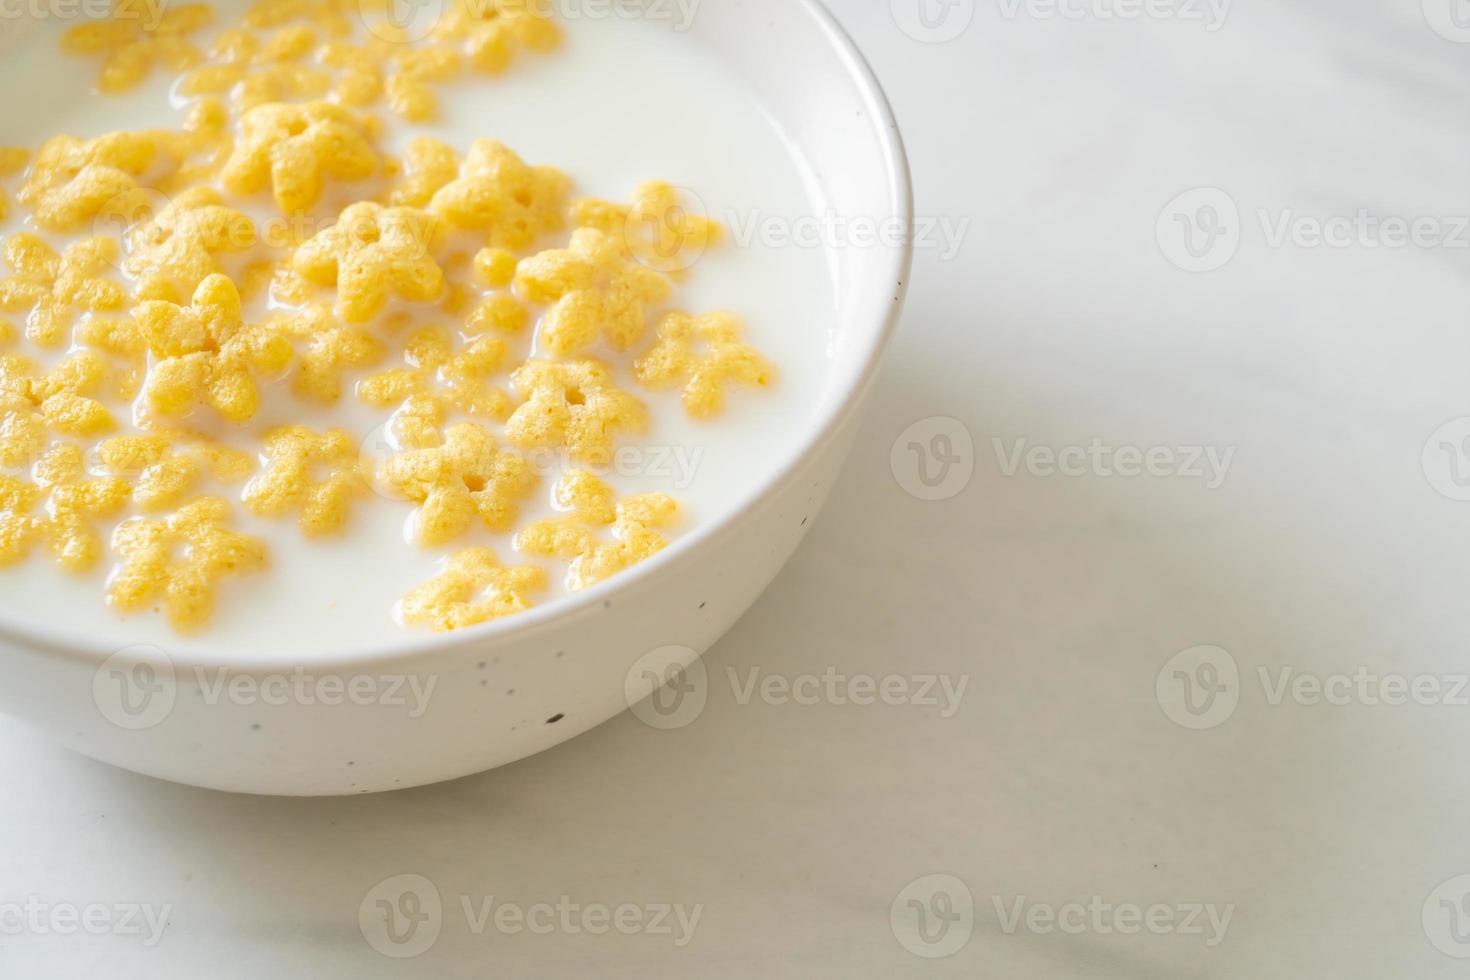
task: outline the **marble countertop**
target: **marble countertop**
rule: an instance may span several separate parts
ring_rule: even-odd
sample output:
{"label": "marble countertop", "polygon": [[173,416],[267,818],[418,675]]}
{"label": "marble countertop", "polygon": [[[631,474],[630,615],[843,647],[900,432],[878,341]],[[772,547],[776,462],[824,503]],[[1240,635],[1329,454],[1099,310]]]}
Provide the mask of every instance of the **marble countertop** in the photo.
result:
{"label": "marble countertop", "polygon": [[[0,731],[0,974],[10,977],[930,976],[1303,979],[1464,977],[1470,950],[1470,698],[1463,589],[1470,570],[1470,110],[1470,10],[1463,1],[924,0],[840,0],[836,8],[888,86],[910,147],[923,233],[907,314],[845,476],[805,545],[765,597],[708,656],[710,699],[693,724],[663,732],[628,713],[589,735],[501,771],[433,788],[343,801],[235,798],[134,777],[58,750],[6,721]],[[400,874],[432,881],[443,905],[433,946],[411,961],[382,956],[359,928],[358,910]]]}

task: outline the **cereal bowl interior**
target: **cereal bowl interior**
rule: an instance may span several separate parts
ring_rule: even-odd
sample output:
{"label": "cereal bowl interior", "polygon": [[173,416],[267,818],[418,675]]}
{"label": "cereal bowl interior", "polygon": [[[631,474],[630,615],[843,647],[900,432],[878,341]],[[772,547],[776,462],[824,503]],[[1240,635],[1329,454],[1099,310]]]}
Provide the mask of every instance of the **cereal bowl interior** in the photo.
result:
{"label": "cereal bowl interior", "polygon": [[[439,781],[507,764],[574,736],[636,703],[715,642],[768,585],[813,521],[843,461],[908,277],[910,197],[902,146],[881,91],[850,43],[815,1],[707,0],[699,4],[513,4],[491,0],[415,5],[407,22],[352,1],[137,8],[140,18],[93,25],[18,22],[0,41],[0,80],[19,93],[0,126],[0,670],[0,708],[80,752],[138,772],[215,789],[296,795],[372,792]],[[677,723],[678,698],[641,705],[651,724]]]}

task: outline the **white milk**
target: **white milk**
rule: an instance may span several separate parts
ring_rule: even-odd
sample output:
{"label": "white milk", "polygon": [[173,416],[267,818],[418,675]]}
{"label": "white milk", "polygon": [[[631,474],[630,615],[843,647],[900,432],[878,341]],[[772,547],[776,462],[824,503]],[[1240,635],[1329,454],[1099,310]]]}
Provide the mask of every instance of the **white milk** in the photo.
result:
{"label": "white milk", "polygon": [[[624,201],[643,180],[662,179],[695,192],[709,214],[731,225],[758,215],[780,219],[820,213],[799,159],[744,84],[688,38],[665,27],[615,18],[569,22],[565,46],[549,56],[521,55],[509,74],[497,79],[472,76],[440,91],[445,110],[439,122],[417,130],[444,138],[463,152],[475,137],[499,138],[531,163],[554,165],[573,176],[576,193]],[[725,309],[745,317],[748,340],[780,367],[780,383],[770,391],[734,390],[724,416],[707,424],[687,419],[675,393],[654,395],[637,387],[622,364],[618,381],[649,403],[655,421],[647,435],[618,442],[641,451],[605,477],[622,493],[666,490],[685,506],[679,532],[720,519],[798,439],[825,386],[834,313],[834,283],[823,249],[735,244],[731,235],[699,261],[675,295],[675,306],[695,312]],[[514,552],[510,535],[492,535],[479,526],[448,548],[425,550],[405,540],[412,505],[375,495],[357,501],[345,537],[310,543],[298,533],[293,515],[274,522],[256,518],[238,504],[238,487],[231,495],[239,528],[267,539],[273,556],[268,572],[225,580],[213,624],[187,643],[225,652],[309,653],[382,643],[406,632],[395,618],[394,604],[412,587],[436,574],[446,554],[463,547],[490,546],[507,564],[530,561]],[[121,97],[91,95],[94,64],[57,53],[54,40],[64,24],[48,24],[0,45],[0,87],[8,102],[0,122],[0,145],[34,146],[61,131],[88,136],[115,129],[178,125],[163,78]],[[119,616],[104,605],[108,561],[87,576],[67,576],[40,549],[25,563],[0,573],[0,607],[12,617],[60,624],[101,636],[119,647],[134,643],[181,644],[159,613]],[[369,441],[384,415],[358,404],[349,387],[336,409],[295,402],[286,385],[268,387],[253,433],[282,418],[319,429],[338,424]],[[550,513],[551,472],[524,511],[524,520]],[[554,585],[542,602],[563,596],[564,564],[544,561]],[[395,148],[416,133],[384,112]],[[513,355],[529,354],[529,338]],[[45,361],[24,341],[20,349]],[[4,232],[19,228],[15,213]]]}

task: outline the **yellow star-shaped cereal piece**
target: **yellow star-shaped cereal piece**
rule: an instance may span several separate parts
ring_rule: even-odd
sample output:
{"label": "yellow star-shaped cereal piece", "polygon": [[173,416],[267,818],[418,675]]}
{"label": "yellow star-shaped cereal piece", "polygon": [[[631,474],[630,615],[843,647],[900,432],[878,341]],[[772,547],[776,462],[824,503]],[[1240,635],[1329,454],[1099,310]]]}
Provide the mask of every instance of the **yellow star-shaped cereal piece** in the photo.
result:
{"label": "yellow star-shaped cereal piece", "polygon": [[496,141],[482,139],[474,142],[460,167],[459,176],[436,191],[430,201],[429,210],[442,217],[454,228],[485,233],[489,245],[519,251],[531,246],[540,236],[563,228],[565,204],[570,186],[569,178],[556,168],[530,166],[506,146]]}
{"label": "yellow star-shaped cereal piece", "polygon": [[605,463],[611,460],[613,436],[622,431],[642,432],[647,427],[647,409],[641,401],[616,386],[610,368],[600,362],[591,360],[561,362],[531,360],[512,374],[512,385],[525,400],[513,413],[505,426],[509,440],[521,448],[564,447],[573,458],[591,463]]}
{"label": "yellow star-shaped cereal piece", "polygon": [[407,145],[402,162],[402,173],[390,192],[388,198],[389,204],[425,208],[439,190],[459,176],[459,158],[453,147],[443,141],[429,137],[416,137]]}
{"label": "yellow star-shaped cereal piece", "polygon": [[434,118],[438,111],[438,101],[429,84],[454,78],[462,70],[462,59],[454,48],[444,45],[402,47],[392,55],[391,60],[396,69],[386,80],[386,92],[389,106],[404,119],[414,122],[424,122]]}
{"label": "yellow star-shaped cereal piece", "polygon": [[270,429],[262,439],[267,460],[264,470],[247,486],[242,499],[248,509],[260,516],[276,518],[294,510],[299,513],[299,527],[307,537],[319,537],[341,532],[348,518],[351,500],[365,494],[367,486],[360,472],[360,457],[356,443],[346,431],[336,428],[320,434],[298,424]]}
{"label": "yellow star-shaped cereal piece", "polygon": [[676,276],[690,268],[707,250],[721,239],[723,232],[720,223],[703,215],[702,205],[687,206],[681,202],[679,190],[667,182],[653,181],[636,188],[632,205],[624,205],[592,198],[577,199],[571,206],[572,219],[575,226],[595,228],[615,238],[632,255],[649,267]]}
{"label": "yellow star-shaped cereal piece", "polygon": [[59,256],[41,237],[23,231],[6,239],[3,250],[4,261],[13,271],[13,275],[0,280],[0,310],[11,312],[29,311],[26,333],[38,346],[54,348],[68,340],[68,332],[78,312],[119,311],[127,302],[123,285],[105,276],[118,260],[117,242],[100,236],[72,242]]}
{"label": "yellow star-shaped cereal piece", "polygon": [[162,519],[134,518],[123,522],[113,531],[112,548],[123,561],[110,580],[108,598],[113,607],[125,613],[138,611],[160,600],[169,621],[179,631],[194,631],[206,624],[214,611],[219,584],[228,577],[261,570],[268,564],[268,552],[262,541],[229,528],[231,513],[227,500],[203,496]]}
{"label": "yellow star-shaped cereal piece", "polygon": [[411,591],[401,603],[401,616],[406,623],[428,625],[439,633],[464,628],[524,611],[533,605],[526,594],[543,591],[547,585],[544,570],[534,566],[504,567],[490,549],[477,548],[459,552],[450,559],[443,573]]}
{"label": "yellow star-shaped cereal piece", "polygon": [[498,74],[508,68],[518,48],[542,53],[553,49],[561,42],[561,31],[541,5],[520,0],[449,0],[446,8],[436,22],[432,36],[445,41],[462,42],[471,63],[479,70],[488,74]]}
{"label": "yellow star-shaped cereal piece", "polygon": [[107,386],[108,372],[104,358],[98,352],[83,350],[65,358],[49,371],[42,373],[34,362],[18,354],[0,355],[0,465],[19,466],[31,461],[41,449],[47,429],[78,436],[94,436],[111,430],[116,424],[112,415],[97,398]]}
{"label": "yellow star-shaped cereal piece", "polygon": [[316,34],[311,27],[298,24],[283,28],[263,38],[243,29],[233,29],[220,33],[211,47],[208,62],[184,75],[178,83],[179,94],[186,96],[220,96],[231,94],[237,111],[242,112],[266,103],[322,99],[332,87],[332,78],[327,72],[299,64],[315,48]]}
{"label": "yellow star-shaped cereal piece", "polygon": [[390,43],[381,39],[373,39],[367,43],[357,44],[341,41],[330,41],[318,50],[316,57],[320,63],[335,70],[339,74],[332,90],[340,104],[357,107],[370,105],[378,101],[383,93],[383,65],[392,47]]}
{"label": "yellow star-shaped cereal piece", "polygon": [[420,446],[431,444],[451,412],[505,421],[515,406],[509,395],[489,382],[503,367],[507,351],[504,343],[493,337],[477,337],[457,352],[447,329],[430,326],[415,331],[405,342],[406,367],[390,369],[365,379],[357,386],[360,400],[379,408],[398,407],[392,431],[407,445]]}
{"label": "yellow star-shaped cereal piece", "polygon": [[366,124],[349,110],[323,101],[302,104],[266,103],[249,108],[241,117],[239,138],[222,171],[221,181],[228,192],[249,195],[270,188],[279,207],[286,214],[303,214],[319,200],[327,181],[363,181],[379,169],[379,160],[370,143]]}
{"label": "yellow star-shaped cereal piece", "polygon": [[641,340],[646,330],[647,309],[668,301],[671,286],[665,276],[632,260],[611,235],[596,229],[582,228],[575,231],[567,248],[545,251],[519,262],[514,280],[520,293],[535,302],[553,303],[541,322],[540,338],[550,354],[561,358],[587,349],[602,336],[617,350],[626,350]]}
{"label": "yellow star-shaped cereal piece", "polygon": [[[29,151],[23,148],[17,147],[0,146],[0,178],[6,178],[18,173],[24,168],[30,157]],[[0,187],[0,220],[4,220],[8,216],[9,208],[9,199],[4,189]]]}
{"label": "yellow star-shaped cereal piece", "polygon": [[219,194],[208,186],[195,186],[177,196],[148,220],[136,224],[126,235],[128,254],[123,264],[124,270],[139,280],[138,293],[142,298],[175,300],[190,295],[207,276],[224,271],[215,257],[218,253],[242,251],[255,245],[257,236],[254,222],[244,213],[224,205]]}
{"label": "yellow star-shaped cereal piece", "polygon": [[202,56],[189,37],[209,24],[213,17],[212,7],[202,3],[165,6],[162,0],[145,0],[141,4],[119,0],[110,18],[77,25],[62,35],[61,47],[70,53],[103,57],[98,87],[104,92],[118,92],[134,87],[146,79],[156,64],[177,71],[194,65]]}
{"label": "yellow star-shaped cereal piece", "polygon": [[[105,134],[90,140],[68,135],[53,136],[41,146],[18,193],[18,199],[33,210],[37,224],[44,229],[55,232],[73,232],[100,213],[105,207],[116,206],[118,199],[139,189],[141,176],[160,169],[161,141],[158,132],[119,132]],[[164,154],[164,170],[170,170],[177,162]]]}
{"label": "yellow star-shaped cereal piece", "polygon": [[149,406],[163,416],[177,418],[187,415],[200,403],[208,404],[229,421],[240,422],[253,417],[259,405],[258,377],[282,373],[293,359],[292,345],[275,324],[245,325],[239,292],[227,276],[215,274],[204,279],[194,293],[190,307],[182,307],[166,301],[147,301],[136,306],[133,316],[155,359],[144,392]]}
{"label": "yellow star-shaped cereal piece", "polygon": [[379,363],[385,353],[382,341],[363,328],[341,324],[324,305],[312,305],[303,309],[278,315],[277,319],[281,332],[301,343],[296,371],[292,379],[293,389],[300,396],[326,403],[334,403],[340,399],[345,372]]}
{"label": "yellow star-shaped cereal piece", "polygon": [[571,561],[566,586],[576,591],[601,581],[665,548],[667,541],[660,531],[677,521],[678,504],[666,494],[654,493],[632,496],[616,502],[614,491],[604,481],[585,471],[573,471],[558,481],[554,491],[554,503],[567,515],[529,525],[518,533],[515,547],[528,554]]}
{"label": "yellow star-shaped cereal piece", "polygon": [[289,101],[319,100],[330,94],[332,79],[329,73],[302,65],[282,63],[263,65],[248,72],[233,93],[233,103],[237,111],[245,112],[258,106]]}
{"label": "yellow star-shaped cereal piece", "polygon": [[41,532],[41,524],[33,514],[34,509],[41,496],[41,491],[31,483],[16,477],[0,473],[0,568],[8,567],[25,559]]}
{"label": "yellow star-shaped cereal piece", "polygon": [[487,247],[477,252],[473,258],[472,268],[475,284],[485,288],[503,288],[512,284],[519,264],[515,255],[506,249]]}
{"label": "yellow star-shaped cereal piece", "polygon": [[[151,186],[158,195],[184,193],[201,184],[212,183],[233,147],[232,119],[224,103],[215,98],[197,98],[188,103],[181,130],[159,132],[160,147],[166,159],[178,163],[176,168],[158,178]],[[124,209],[119,212],[125,224],[134,224],[139,217],[151,216],[158,209],[152,206],[158,202],[150,195],[141,206],[130,200],[134,195],[125,195],[116,202]]]}
{"label": "yellow star-shaped cereal piece", "polygon": [[415,303],[437,300],[445,288],[445,276],[431,252],[442,233],[441,223],[426,211],[404,207],[387,208],[372,202],[360,202],[345,209],[335,224],[317,234],[293,253],[292,269],[305,280],[320,286],[337,288],[336,314],[350,324],[364,324],[380,313],[392,295]]}
{"label": "yellow star-shaped cereal piece", "polygon": [[688,414],[696,418],[707,418],[722,412],[727,387],[734,383],[766,388],[776,382],[776,368],[752,347],[740,341],[740,322],[732,314],[716,313],[695,317],[684,313],[671,313],[659,323],[657,344],[635,362],[634,375],[640,382],[653,389],[663,389],[682,384],[682,402]]}
{"label": "yellow star-shaped cereal piece", "polygon": [[73,341],[81,350],[96,355],[107,355],[105,367],[97,360],[98,367],[105,376],[98,389],[107,397],[120,402],[131,402],[141,389],[143,379],[146,373],[148,348],[132,316],[112,317],[93,316],[78,323],[73,332]]}
{"label": "yellow star-shaped cereal piece", "polygon": [[30,463],[40,451],[44,440],[45,424],[33,399],[34,387],[38,366],[29,359],[17,354],[0,354],[0,466],[17,467]]}
{"label": "yellow star-shaped cereal piece", "polygon": [[95,520],[116,515],[126,504],[132,491],[127,481],[117,478],[92,478],[87,472],[82,448],[73,444],[57,443],[46,451],[36,465],[34,474],[37,486],[47,494],[49,517],[42,522],[42,532],[57,562],[67,571],[80,573],[91,569],[102,555],[102,541],[94,526]]}
{"label": "yellow star-shaped cereal piece", "polygon": [[379,480],[395,494],[420,505],[416,518],[416,537],[422,545],[439,545],[463,535],[477,515],[488,530],[507,531],[518,517],[518,502],[529,494],[539,480],[529,461],[499,449],[490,433],[475,423],[459,423],[448,428],[441,446],[416,448],[394,454],[380,467]]}
{"label": "yellow star-shaped cereal piece", "polygon": [[224,446],[174,433],[151,433],[147,434],[119,436],[102,441],[97,448],[97,456],[103,470],[112,476],[133,481],[133,501],[144,512],[156,512],[175,507],[196,490],[207,477],[225,484],[239,484],[255,469],[255,460],[249,454]]}
{"label": "yellow star-shaped cereal piece", "polygon": [[258,31],[279,27],[298,21],[313,23],[324,33],[334,38],[351,33],[353,21],[349,16],[358,17],[369,8],[359,5],[367,0],[256,0],[247,10],[242,20],[245,27]]}
{"label": "yellow star-shaped cereal piece", "polygon": [[483,297],[465,319],[464,328],[466,334],[476,336],[491,332],[511,336],[521,333],[530,321],[530,311],[510,293],[499,292]]}

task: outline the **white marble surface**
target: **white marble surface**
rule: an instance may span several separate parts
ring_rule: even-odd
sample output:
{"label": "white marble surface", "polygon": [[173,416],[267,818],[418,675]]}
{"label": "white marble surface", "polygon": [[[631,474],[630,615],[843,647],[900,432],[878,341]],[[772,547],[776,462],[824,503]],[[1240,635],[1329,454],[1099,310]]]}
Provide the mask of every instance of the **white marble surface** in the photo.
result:
{"label": "white marble surface", "polygon": [[[899,30],[886,2],[843,0],[838,11],[886,81],[909,140],[921,213],[952,228],[970,222],[958,255],[920,251],[907,315],[843,486],[778,584],[708,657],[709,703],[692,725],[659,732],[629,714],[555,751],[494,773],[427,790],[330,802],[231,798],[110,771],[0,724],[0,900],[59,908],[135,902],[170,911],[156,946],[122,929],[64,936],[47,925],[0,933],[0,976],[17,977],[923,976],[1181,978],[1446,978],[1466,975],[1470,911],[1450,919],[1470,865],[1470,740],[1464,595],[1470,503],[1459,502],[1449,449],[1468,431],[1436,429],[1470,412],[1470,235],[1454,221],[1470,213],[1470,29],[1454,31],[1449,0],[1316,3],[1251,0],[1189,22],[1166,0],[1141,19],[1102,18],[1119,0],[1065,6],[1080,18],[1046,18],[1047,4],[957,0],[946,27],[969,26],[949,44],[923,44]],[[921,704],[798,704],[732,692],[750,674],[939,677],[966,686],[955,712]],[[438,942],[415,960],[382,957],[359,932],[358,906],[376,883],[398,873],[427,876],[446,905]],[[553,909],[549,935],[466,922],[459,896],[530,911],[536,903],[700,907],[692,935],[589,933]],[[915,498],[906,437],[896,479],[889,450],[907,426],[935,416],[956,418],[971,440],[941,501]],[[1221,269],[1187,273],[1169,201],[1200,186],[1222,189],[1240,216],[1198,261]],[[1153,455],[1156,475],[1115,476],[1130,456],[1064,454],[1071,476],[1013,448],[1092,446],[1211,448],[1219,480],[1189,475],[1188,453]],[[1354,230],[1342,247],[1310,244],[1310,222],[1363,210],[1378,218],[1422,219],[1420,243],[1390,248],[1377,230]],[[1206,681],[1199,662],[1170,659],[1198,645],[1225,690],[1201,716],[1188,714],[1176,670]],[[929,946],[909,935],[910,897],[960,917]],[[1156,906],[1154,926],[1127,935],[1129,906]],[[1230,917],[1222,936],[1206,915],[1184,928],[1192,903]],[[1316,679],[1342,704],[1311,703]],[[1401,705],[1395,676],[1420,685]],[[1272,244],[1284,217],[1299,239]]]}

